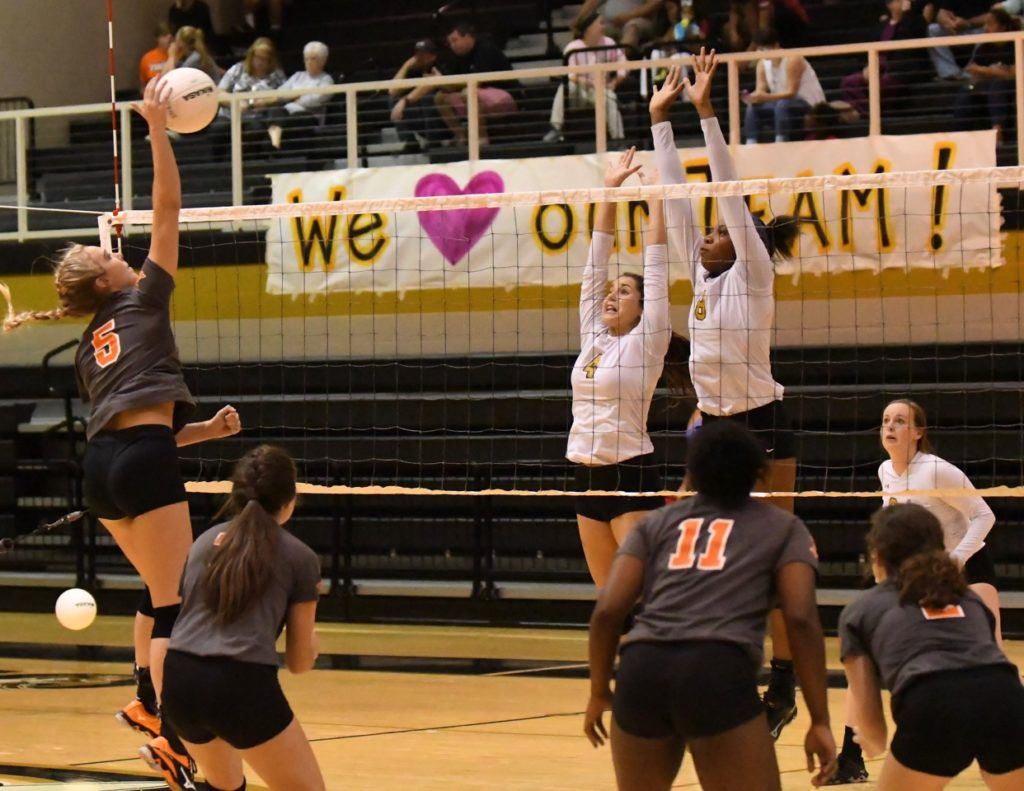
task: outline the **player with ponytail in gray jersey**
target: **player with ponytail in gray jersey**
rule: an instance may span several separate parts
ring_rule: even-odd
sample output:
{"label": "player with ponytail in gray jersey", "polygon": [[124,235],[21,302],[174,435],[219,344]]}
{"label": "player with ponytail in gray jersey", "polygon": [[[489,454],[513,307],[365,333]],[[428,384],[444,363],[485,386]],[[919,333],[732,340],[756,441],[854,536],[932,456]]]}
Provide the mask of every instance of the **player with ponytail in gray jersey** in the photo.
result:
{"label": "player with ponytail in gray jersey", "polygon": [[996,644],[994,616],[979,596],[970,590],[957,562],[946,552],[941,524],[929,510],[915,503],[893,505],[875,512],[867,541],[870,561],[877,586],[865,592],[843,610],[839,626],[841,657],[849,684],[847,717],[866,756],[875,757],[887,749],[887,734],[881,695],[883,686],[892,693],[892,714],[897,727],[876,788],[882,791],[925,791],[940,789],[977,759],[986,787],[999,791],[1024,788],[1024,691],[1018,671]]}
{"label": "player with ponytail in gray jersey", "polygon": [[296,503],[296,469],[293,459],[281,448],[263,445],[247,453],[236,465],[232,475],[232,492],[221,513],[231,512],[231,520],[212,528],[197,539],[188,557],[182,581],[183,608],[173,633],[166,663],[164,715],[174,725],[214,791],[239,791],[246,787],[243,760],[255,769],[272,790],[321,791],[325,786],[316,758],[277,681],[280,662],[274,645],[284,627],[286,635],[286,665],[293,674],[311,670],[319,650],[314,626],[320,579],[319,556],[283,527],[291,517]]}

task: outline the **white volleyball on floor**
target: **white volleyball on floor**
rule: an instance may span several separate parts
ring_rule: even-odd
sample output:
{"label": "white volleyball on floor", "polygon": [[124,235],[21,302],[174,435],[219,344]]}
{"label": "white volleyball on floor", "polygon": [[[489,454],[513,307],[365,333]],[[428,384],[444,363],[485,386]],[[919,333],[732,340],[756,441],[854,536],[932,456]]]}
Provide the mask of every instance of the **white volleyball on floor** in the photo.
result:
{"label": "white volleyball on floor", "polygon": [[63,592],[57,599],[55,607],[55,614],[61,625],[70,630],[82,630],[91,625],[97,615],[97,608],[95,600],[88,591],[78,588],[73,588]]}
{"label": "white volleyball on floor", "polygon": [[192,133],[202,130],[212,122],[218,111],[218,89],[209,75],[199,69],[185,67],[173,69],[162,77],[163,81],[170,89],[167,123],[168,128],[179,133]]}

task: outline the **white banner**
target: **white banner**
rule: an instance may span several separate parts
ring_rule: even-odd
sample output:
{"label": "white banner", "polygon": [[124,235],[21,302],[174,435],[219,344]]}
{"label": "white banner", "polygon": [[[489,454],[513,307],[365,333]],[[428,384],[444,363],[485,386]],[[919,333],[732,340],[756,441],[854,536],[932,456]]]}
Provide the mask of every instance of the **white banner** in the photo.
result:
{"label": "white banner", "polygon": [[[268,292],[276,294],[315,294],[329,291],[402,293],[414,290],[566,285],[579,283],[590,235],[592,206],[557,204],[547,206],[455,209],[442,212],[390,212],[271,220],[267,234]],[[778,273],[793,276],[890,268],[969,269],[1001,265],[999,196],[994,183],[976,183],[841,191],[828,184],[807,192],[749,196],[751,211],[765,218],[789,213],[802,220],[799,256],[778,265]],[[577,189],[603,185],[604,157],[588,155],[284,174],[272,176],[273,202],[304,202]],[[995,132],[986,131],[741,146],[736,149],[737,167],[743,179],[821,176],[994,167]],[[619,265],[639,267],[647,210],[640,201],[619,205]],[[704,149],[682,149],[679,153],[690,182],[707,182],[711,176]],[[698,221],[710,226],[715,220],[713,200],[695,199]],[[686,276],[679,250],[671,250],[674,281]],[[645,166],[653,162],[652,152],[638,153]]]}

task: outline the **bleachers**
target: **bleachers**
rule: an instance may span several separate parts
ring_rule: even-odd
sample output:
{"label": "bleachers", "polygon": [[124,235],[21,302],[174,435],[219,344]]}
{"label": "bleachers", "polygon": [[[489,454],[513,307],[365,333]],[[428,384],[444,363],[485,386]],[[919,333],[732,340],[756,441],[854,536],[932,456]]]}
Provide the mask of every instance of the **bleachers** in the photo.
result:
{"label": "bleachers", "polygon": [[[479,488],[565,489],[572,473],[563,457],[572,408],[567,384],[572,358],[557,356],[330,362],[309,364],[297,378],[293,366],[259,365],[190,368],[189,379],[205,414],[230,401],[261,440],[280,444],[301,459],[302,479],[313,483],[350,485],[393,484],[460,491]],[[798,425],[799,489],[875,491],[881,452],[877,435],[878,418],[887,400],[909,393],[926,408],[934,425],[930,433],[944,457],[964,468],[977,485],[1020,485],[1024,441],[1020,429],[1020,343],[1000,345],[779,350],[774,370],[788,389],[787,404]],[[464,581],[583,583],[586,579],[570,497],[345,495],[304,497],[293,528],[329,561],[342,543],[351,578]],[[801,498],[797,507],[818,541],[824,587],[855,587],[867,516],[879,505],[874,498]],[[39,475],[43,460],[66,456],[64,437],[23,428],[18,438],[18,522],[10,528],[22,533],[66,506],[67,480],[57,472]],[[1024,590],[1024,502],[997,498],[991,501],[999,521],[989,540],[1006,590]],[[679,485],[685,451],[684,429],[692,404],[672,402],[661,392],[652,404],[650,426],[658,458],[668,465],[668,486]],[[184,449],[184,471],[188,477],[225,478],[232,460],[255,441],[252,433]],[[12,556],[20,569],[51,570],[74,559],[42,549]],[[40,388],[35,373],[2,385],[0,399],[24,399]],[[97,568],[106,573],[127,572],[126,563],[102,535]],[[199,494],[192,497],[196,529],[206,526],[221,498]],[[69,540],[59,535],[39,540],[42,547]],[[71,374],[57,371],[57,382]]]}
{"label": "bleachers", "polygon": [[[286,28],[278,35],[283,63],[289,72],[301,67],[301,48],[306,41],[318,37],[331,47],[330,71],[345,83],[389,79],[412,50],[413,42],[428,35],[440,40],[454,18],[470,17],[507,47],[515,65],[561,65],[557,53],[569,38],[568,24],[577,6],[553,0],[550,30],[543,3],[521,0],[503,0],[497,3],[454,3],[441,15],[437,0],[377,3],[371,16],[353,0],[297,0],[289,6]],[[95,201],[113,201],[109,127],[106,117],[71,121],[68,145],[53,147],[44,140],[29,153],[31,200],[36,205],[70,208],[93,208]],[[259,203],[270,199],[265,174],[293,169],[316,170],[348,166],[345,97],[332,98],[325,126],[286,137],[282,152],[272,152],[263,133],[244,131],[244,203]],[[593,152],[592,120],[587,114],[569,122],[565,143],[542,144],[557,83],[552,80],[530,80],[521,86],[518,112],[511,118],[490,124],[490,142],[480,152],[485,159]],[[952,104],[961,85],[934,80],[930,64],[923,52],[910,89],[883,97],[882,132],[890,135],[949,130]],[[458,161],[466,157],[466,149],[434,147],[421,154],[410,154],[394,133],[384,93],[359,95],[359,163],[365,165]],[[175,149],[185,175],[186,205],[210,205],[230,191],[227,142],[209,131],[175,141]],[[819,46],[876,40],[879,30],[877,2],[806,0],[813,22],[807,44]],[[626,127],[625,145],[650,146],[645,98],[640,97],[638,79],[632,76],[620,89],[619,97]],[[864,57],[841,55],[811,60],[830,99],[839,99],[841,78],[865,65]],[[144,204],[149,191],[148,152],[144,129],[137,120],[133,129],[133,194],[137,205]],[[678,108],[676,128],[680,145],[700,144],[699,125],[686,108]],[[998,151],[999,164],[1016,164],[1015,134],[1007,134]],[[222,59],[226,65],[237,58],[228,51],[246,43],[236,35],[224,38]],[[840,136],[866,135],[868,122],[864,119],[834,131]],[[724,117],[727,105],[725,80],[718,81],[715,101]],[[37,227],[59,227],[67,218],[32,219]],[[14,216],[0,216],[0,231],[13,230]],[[715,30],[724,18],[724,8],[714,13]],[[745,70],[742,80],[752,85],[752,70]]]}

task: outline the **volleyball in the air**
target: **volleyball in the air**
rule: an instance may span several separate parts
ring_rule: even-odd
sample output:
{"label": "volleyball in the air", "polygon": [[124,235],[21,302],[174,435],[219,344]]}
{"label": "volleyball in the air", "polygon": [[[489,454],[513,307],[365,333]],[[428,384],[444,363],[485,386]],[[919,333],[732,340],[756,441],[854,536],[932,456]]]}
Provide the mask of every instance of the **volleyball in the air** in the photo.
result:
{"label": "volleyball in the air", "polygon": [[55,614],[61,625],[70,630],[81,630],[87,628],[94,621],[97,611],[96,603],[93,597],[88,591],[78,588],[73,588],[63,592],[57,599],[55,607]]}
{"label": "volleyball in the air", "polygon": [[194,133],[208,126],[217,114],[218,108],[218,90],[211,77],[199,69],[183,67],[172,70],[163,77],[163,82],[170,87],[167,121],[168,128],[179,133]]}

